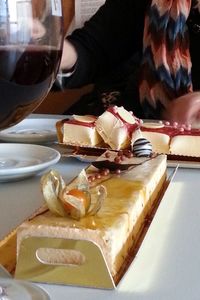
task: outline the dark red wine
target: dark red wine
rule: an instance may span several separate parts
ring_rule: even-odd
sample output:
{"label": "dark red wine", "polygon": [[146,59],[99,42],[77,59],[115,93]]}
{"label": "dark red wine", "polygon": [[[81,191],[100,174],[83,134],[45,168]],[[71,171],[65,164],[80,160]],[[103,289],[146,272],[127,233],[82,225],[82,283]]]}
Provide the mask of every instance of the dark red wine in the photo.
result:
{"label": "dark red wine", "polygon": [[48,92],[52,85],[58,70],[61,57],[61,50],[58,50],[52,47],[44,46],[30,46],[26,47],[18,46],[0,46],[0,129],[6,128],[15,124],[32,112],[41,102]]}

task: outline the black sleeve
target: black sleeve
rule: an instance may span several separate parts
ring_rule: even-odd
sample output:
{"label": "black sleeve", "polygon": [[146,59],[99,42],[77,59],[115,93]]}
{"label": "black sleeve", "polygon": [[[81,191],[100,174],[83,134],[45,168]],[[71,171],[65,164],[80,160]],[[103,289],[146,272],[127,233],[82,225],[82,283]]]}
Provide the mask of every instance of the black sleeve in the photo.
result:
{"label": "black sleeve", "polygon": [[102,76],[117,65],[126,60],[134,53],[142,50],[142,41],[144,21],[144,14],[146,3],[144,0],[107,0],[103,6],[98,11],[90,20],[86,22],[83,28],[75,30],[71,35],[66,38],[75,46],[78,54],[78,59],[75,72],[66,82],[65,87],[76,87],[93,82],[98,78]]}

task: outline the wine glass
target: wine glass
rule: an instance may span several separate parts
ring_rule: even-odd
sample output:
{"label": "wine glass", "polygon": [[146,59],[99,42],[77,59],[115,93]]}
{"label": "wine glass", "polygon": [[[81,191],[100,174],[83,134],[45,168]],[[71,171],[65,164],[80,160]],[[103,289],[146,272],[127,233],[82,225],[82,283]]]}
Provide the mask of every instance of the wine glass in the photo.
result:
{"label": "wine glass", "polygon": [[4,129],[14,125],[22,120],[34,110],[42,101],[50,90],[55,79],[58,71],[61,58],[63,42],[63,35],[62,0],[0,0],[0,129]]}

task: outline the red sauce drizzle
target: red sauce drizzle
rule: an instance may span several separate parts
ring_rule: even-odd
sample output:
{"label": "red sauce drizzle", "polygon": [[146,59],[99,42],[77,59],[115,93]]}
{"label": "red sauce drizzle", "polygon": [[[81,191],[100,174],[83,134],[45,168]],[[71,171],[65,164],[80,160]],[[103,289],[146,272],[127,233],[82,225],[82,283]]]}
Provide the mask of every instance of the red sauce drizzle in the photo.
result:
{"label": "red sauce drizzle", "polygon": [[191,136],[200,136],[200,129],[191,128],[191,129],[184,128],[184,130],[183,132],[181,128],[183,128],[182,126],[176,127],[165,125],[163,126],[165,127],[157,128],[148,128],[141,126],[141,131],[153,132],[165,134],[171,137],[178,136],[178,135]]}
{"label": "red sauce drizzle", "polygon": [[139,122],[138,123],[137,118],[135,118],[136,122],[135,124],[131,124],[127,122],[118,114],[117,109],[116,110],[114,105],[113,107],[110,107],[106,110],[111,113],[112,113],[115,117],[119,119],[123,122],[124,126],[125,127],[127,131],[129,136],[131,136],[133,131],[134,131],[140,127]]}
{"label": "red sauce drizzle", "polygon": [[83,122],[73,119],[64,119],[63,121],[63,125],[64,123],[71,124],[81,126],[88,127],[92,128],[95,127],[95,121],[93,122]]}

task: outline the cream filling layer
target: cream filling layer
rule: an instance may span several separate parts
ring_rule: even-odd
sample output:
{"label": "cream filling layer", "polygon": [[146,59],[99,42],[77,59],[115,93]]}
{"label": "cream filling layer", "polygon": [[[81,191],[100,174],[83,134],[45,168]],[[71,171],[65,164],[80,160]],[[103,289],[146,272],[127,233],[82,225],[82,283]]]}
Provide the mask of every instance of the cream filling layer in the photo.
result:
{"label": "cream filling layer", "polygon": [[153,152],[158,153],[169,154],[169,151],[170,139],[169,135],[163,133],[155,132],[146,131],[142,131],[142,136],[148,140],[152,145]]}
{"label": "cream filling layer", "polygon": [[64,131],[63,138],[63,143],[75,145],[86,146],[94,146],[100,143],[101,142],[101,138],[97,132],[95,128],[96,127],[80,126],[80,125],[64,123],[63,130]]}
{"label": "cream filling layer", "polygon": [[170,149],[170,154],[187,156],[198,157],[200,156],[200,136],[181,135],[177,136],[173,136],[175,137],[171,138]]}

